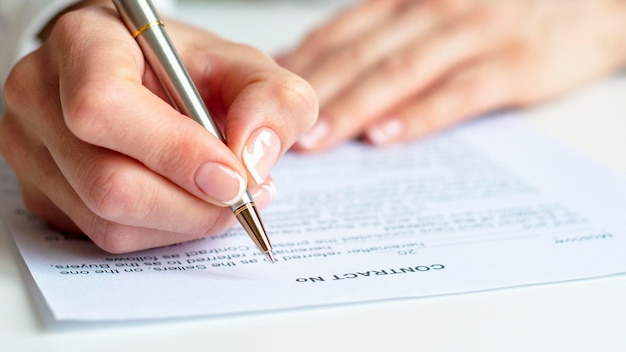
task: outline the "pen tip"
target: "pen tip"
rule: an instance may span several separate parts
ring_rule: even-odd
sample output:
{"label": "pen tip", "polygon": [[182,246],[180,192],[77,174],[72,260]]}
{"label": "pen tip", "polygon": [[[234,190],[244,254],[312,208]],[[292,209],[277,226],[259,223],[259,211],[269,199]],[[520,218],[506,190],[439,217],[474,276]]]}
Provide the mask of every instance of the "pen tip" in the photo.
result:
{"label": "pen tip", "polygon": [[268,238],[264,227],[254,205],[251,201],[250,203],[246,203],[235,210],[235,215],[245,230],[255,243],[259,249],[268,259],[272,263],[276,261],[272,251],[272,247]]}

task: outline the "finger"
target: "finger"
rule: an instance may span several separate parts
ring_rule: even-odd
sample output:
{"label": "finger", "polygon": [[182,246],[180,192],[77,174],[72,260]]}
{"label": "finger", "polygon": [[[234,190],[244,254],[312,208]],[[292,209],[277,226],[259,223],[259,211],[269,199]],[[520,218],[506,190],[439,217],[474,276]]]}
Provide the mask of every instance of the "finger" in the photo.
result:
{"label": "finger", "polygon": [[[109,231],[104,225],[112,224],[184,234],[204,235],[217,233],[232,225],[232,216],[228,208],[216,207],[194,196],[132,158],[104,148],[88,144],[78,139],[68,130],[61,125],[50,126],[55,132],[46,138],[51,156],[50,160],[41,160],[38,167],[42,169],[46,162],[50,164],[45,181],[41,180],[39,185],[45,194],[53,194],[59,207],[72,217],[80,228],[99,244],[103,241],[98,239]],[[58,166],[59,170],[55,173],[53,168]]]}
{"label": "finger", "polygon": [[[123,214],[119,222],[109,213],[99,214],[88,207],[65,179],[48,152],[42,148],[30,148],[32,144],[26,143],[19,132],[11,126],[13,119],[5,117],[2,122],[2,132],[10,130],[12,138],[2,139],[3,153],[11,145],[12,153],[7,153],[8,159],[18,174],[28,175],[28,182],[22,182],[23,193],[27,206],[34,214],[43,218],[54,227],[66,231],[86,233],[98,246],[109,252],[120,253],[162,246],[199,238],[224,231],[236,222],[229,209],[219,208],[195,210],[185,199],[178,199],[171,197],[156,200],[154,207],[145,207],[142,202],[152,195],[147,193],[142,184],[151,183],[141,176],[141,183],[132,183],[133,189],[122,193],[122,197],[115,197],[112,206],[116,213]],[[252,190],[259,209],[264,208],[272,200],[274,193],[273,181],[269,181]],[[208,205],[194,197],[187,196],[206,208]],[[100,192],[104,189],[95,180],[93,187]],[[125,168],[117,160],[114,164],[117,170]],[[86,159],[98,161],[99,158],[89,155]],[[113,187],[114,191],[129,187]],[[159,185],[156,190],[161,191],[164,187]],[[26,164],[17,160],[29,160]],[[48,195],[54,195],[53,203]],[[65,214],[70,214],[72,221]],[[81,143],[75,138],[76,143]]]}
{"label": "finger", "polygon": [[318,111],[317,101],[313,90],[305,81],[288,72],[280,70],[266,73],[266,78],[259,81],[247,83],[242,89],[230,106],[225,126],[225,133],[229,146],[235,154],[240,156],[249,174],[252,178],[252,184],[262,184],[268,176],[272,167],[276,164],[282,155],[290,148],[300,135],[310,128],[317,117]]}
{"label": "finger", "polygon": [[83,220],[94,215],[87,209],[60,171],[46,148],[40,144],[36,137],[26,131],[16,116],[8,111],[0,122],[0,150],[7,161],[11,165],[19,179],[23,198],[26,206],[34,215],[41,218],[53,227],[63,231],[78,232],[85,229]]}
{"label": "finger", "polygon": [[[77,42],[58,40],[62,50],[56,50],[50,55],[62,74],[59,78],[60,96],[67,125],[76,136],[89,143],[119,152],[139,161],[155,172],[165,177],[196,196],[218,205],[231,205],[237,201],[245,188],[244,171],[240,163],[226,146],[195,122],[181,115],[141,84],[144,71],[143,58],[136,44],[113,12],[101,9],[83,11],[80,15],[69,14],[59,19],[49,39],[75,37],[76,33],[89,34],[92,40]],[[70,52],[73,60],[56,54]],[[69,179],[73,183],[81,181]],[[99,62],[93,67],[92,62]]]}
{"label": "finger", "polygon": [[428,89],[457,67],[481,55],[492,47],[496,41],[489,38],[487,30],[481,23],[481,16],[469,16],[411,45],[404,51],[388,57],[379,65],[353,85],[342,92],[341,96],[322,107],[317,125],[298,142],[300,148],[306,150],[318,150],[330,147],[340,142],[354,137],[361,133],[364,127],[368,125],[375,119],[410,98]]}
{"label": "finger", "polygon": [[83,233],[80,229],[69,216],[65,213],[47,196],[37,187],[28,183],[20,183],[24,202],[27,208],[35,216],[45,221],[48,226],[53,229],[56,230],[69,233]]}
{"label": "finger", "polygon": [[[0,121],[0,152],[8,163],[12,166],[19,180],[23,199],[26,206],[34,215],[46,220],[51,226],[59,229],[76,231],[77,227],[73,222],[39,187],[40,181],[50,180],[46,177],[54,172],[58,173],[58,169],[49,167],[49,163],[44,162],[44,158],[50,159],[50,155],[45,148],[41,148],[36,139],[29,136],[24,129],[16,120],[11,113],[6,113]],[[41,168],[33,167],[41,164]],[[41,174],[47,179],[42,180]],[[59,189],[55,191],[63,191]]]}
{"label": "finger", "polygon": [[[94,218],[93,228],[97,230],[92,237],[92,240],[100,247],[112,253],[123,253],[159,247],[193,240],[205,237],[209,235],[221,233],[225,231],[236,223],[235,218],[230,210],[224,209],[219,209],[222,219],[216,223],[217,225],[211,228],[210,232],[199,232],[185,233],[176,230],[172,231],[125,225],[104,220],[98,217]],[[274,193],[273,183],[269,181],[258,187],[252,189],[256,205],[259,209],[263,209],[272,200]]]}
{"label": "finger", "polygon": [[[40,85],[34,87],[20,86],[18,80],[11,78],[11,99],[20,99],[20,92],[26,92],[32,106],[42,107],[41,110],[24,112],[26,125],[39,133],[48,150],[41,148],[40,141],[23,140],[21,145],[34,145],[46,152],[47,158],[39,156],[39,162],[32,162],[33,158],[25,158],[23,164],[32,166],[32,170],[25,170],[22,174],[33,178],[40,177],[33,182],[66,213],[89,235],[99,232],[94,227],[94,217],[125,225],[188,233],[208,233],[223,228],[227,222],[220,220],[229,210],[214,207],[187,192],[134,159],[108,149],[87,144],[70,132],[64,124],[61,108],[55,98],[59,93],[40,86],[52,78],[45,74],[41,81],[34,77],[23,81]],[[43,48],[30,56],[15,70],[20,70],[24,77],[29,77],[28,60],[32,60],[31,67],[38,67],[47,56]],[[49,40],[55,40],[53,32]],[[26,104],[14,104],[21,107]],[[41,175],[40,170],[47,170]],[[37,149],[33,153],[39,155]]]}
{"label": "finger", "polygon": [[280,63],[290,70],[300,74],[305,71],[318,60],[323,57],[336,48],[342,46],[374,28],[375,28],[381,23],[388,20],[400,5],[407,2],[407,0],[375,0],[363,2],[340,13],[330,21],[308,34],[298,47],[292,52],[282,57]]}
{"label": "finger", "polygon": [[390,16],[375,27],[350,41],[327,51],[324,55],[303,70],[297,72],[311,84],[317,93],[320,104],[323,107],[334,98],[338,97],[349,85],[374,68],[375,65],[386,57],[401,52],[401,48],[413,43],[418,43],[426,36],[434,31],[436,27],[447,21],[451,21],[456,14],[451,12],[457,12],[461,9],[444,9],[440,6],[434,6],[441,2],[425,1],[410,1],[392,16]]}
{"label": "finger", "polygon": [[[125,252],[177,243],[220,233],[233,226],[236,221],[230,209],[212,206],[193,196],[147,169],[133,160],[119,155],[108,155],[111,151],[99,150],[105,154],[100,157],[88,154],[77,156],[75,163],[80,166],[80,159],[95,160],[93,167],[87,167],[82,171],[85,180],[91,180],[90,190],[79,192],[88,196],[69,200],[68,211],[78,208],[73,213],[79,226],[101,247],[111,252]],[[270,179],[268,182],[252,189],[260,210],[269,203],[273,197],[273,187]]]}
{"label": "finger", "polygon": [[[29,142],[13,140],[12,164],[20,175],[28,175],[29,183],[36,186],[26,187],[25,198],[30,209],[36,214],[60,226],[73,228],[64,222],[55,222],[56,209],[43,209],[48,202],[32,189],[38,189],[48,198],[52,199],[56,207],[69,216],[78,227],[106,250],[117,251],[115,241],[106,240],[110,230],[126,227],[137,228],[127,234],[146,233],[149,229],[181,234],[178,241],[184,240],[188,235],[198,237],[223,231],[234,223],[230,209],[212,206],[191,195],[132,159],[105,149],[86,144],[58,128],[53,135],[58,136],[59,152],[54,147],[52,155],[44,148],[29,148]],[[132,246],[142,246],[138,238]],[[71,186],[67,179],[77,180]],[[129,248],[125,242],[118,248]],[[20,162],[13,159],[22,159],[28,162]],[[7,118],[7,124],[13,119]],[[138,228],[145,229],[137,233]],[[158,243],[152,240],[148,243]]]}
{"label": "finger", "polygon": [[517,66],[511,56],[502,53],[494,58],[489,58],[461,68],[426,95],[412,102],[406,104],[366,129],[364,136],[367,141],[377,145],[387,145],[412,139],[441,130],[464,121],[470,118],[482,115],[498,109],[506,108],[516,104],[514,84]]}
{"label": "finger", "polygon": [[[58,101],[54,74],[49,70],[40,75],[35,68],[42,67],[41,62],[49,62],[42,48],[23,61],[12,76],[7,84],[10,109],[4,117],[0,126],[2,151],[21,177],[27,203],[37,213],[57,227],[73,231],[78,227],[92,238],[98,245],[112,252],[122,252],[177,242],[222,231],[233,224],[234,218],[229,209],[215,208],[193,196],[147,169],[144,165],[128,157],[106,149],[87,144],[77,138],[65,127]],[[265,206],[271,197],[263,195],[273,188],[263,183],[258,207]],[[160,232],[171,233],[173,236],[145,239],[143,234]],[[24,108],[19,118],[15,116],[13,107]],[[40,143],[47,142],[47,148]],[[66,177],[75,184],[67,182]]]}
{"label": "finger", "polygon": [[271,204],[271,202],[275,199],[276,193],[276,188],[275,183],[272,177],[268,177],[262,184],[254,186],[250,189],[250,193],[254,200],[256,207],[260,210],[264,209]]}
{"label": "finger", "polygon": [[[95,228],[100,229],[92,238],[98,246],[112,253],[123,253],[159,247],[193,240],[205,237],[210,234],[217,234],[225,231],[236,223],[235,218],[229,210],[225,209],[220,210],[224,220],[218,222],[219,226],[213,227],[210,232],[183,233],[176,231],[157,230],[149,228],[130,226],[102,220],[97,217]],[[269,182],[252,189],[255,199],[256,206],[260,209],[266,207],[273,197],[273,183]]]}
{"label": "finger", "polygon": [[224,116],[223,121],[225,138],[231,151],[241,159],[249,174],[251,184],[261,184],[267,177],[270,170],[302,133],[309,129],[317,117],[318,105],[315,93],[306,81],[276,64],[273,60],[260,51],[241,45],[222,43],[219,51],[215,52],[200,51],[191,55],[189,61],[190,73],[198,83],[199,89],[211,107],[222,107]]}

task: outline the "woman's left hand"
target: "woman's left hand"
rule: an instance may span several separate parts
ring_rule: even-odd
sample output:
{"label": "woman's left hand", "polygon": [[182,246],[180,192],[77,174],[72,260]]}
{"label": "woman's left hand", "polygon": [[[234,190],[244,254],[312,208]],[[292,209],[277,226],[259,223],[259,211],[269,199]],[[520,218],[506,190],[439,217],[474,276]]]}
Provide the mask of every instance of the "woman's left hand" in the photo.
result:
{"label": "woman's left hand", "polygon": [[281,58],[280,63],[309,81],[316,91],[320,101],[320,116],[315,126],[298,141],[296,149],[313,151],[328,148],[341,142],[361,135],[371,143],[385,145],[416,138],[459,122],[497,109],[526,106],[561,94],[615,71],[626,62],[626,2],[618,0],[506,0],[369,0],[345,11],[329,22],[313,31],[297,49]]}

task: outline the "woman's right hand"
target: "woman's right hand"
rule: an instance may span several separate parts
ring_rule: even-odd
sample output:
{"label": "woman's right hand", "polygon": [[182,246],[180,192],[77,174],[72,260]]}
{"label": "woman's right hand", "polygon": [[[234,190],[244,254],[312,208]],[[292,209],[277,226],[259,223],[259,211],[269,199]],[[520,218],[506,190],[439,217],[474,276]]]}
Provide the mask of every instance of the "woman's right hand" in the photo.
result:
{"label": "woman's right hand", "polygon": [[225,135],[227,146],[194,121],[180,114],[162,99],[164,95],[146,65],[140,49],[112,8],[92,6],[67,13],[58,19],[41,47],[18,62],[11,72],[4,90],[7,108],[0,124],[0,150],[18,176],[26,205],[32,212],[60,230],[85,233],[100,247],[110,252],[120,253],[167,245],[219,233],[234,224],[234,218],[228,206],[238,200],[248,185],[260,207],[271,201],[273,185],[269,175],[270,170],[281,156],[314,121],[317,115],[317,100],[311,87],[303,80],[277,65],[271,58],[252,48],[228,42],[202,30],[174,21],[166,21],[168,31],[198,88]]}

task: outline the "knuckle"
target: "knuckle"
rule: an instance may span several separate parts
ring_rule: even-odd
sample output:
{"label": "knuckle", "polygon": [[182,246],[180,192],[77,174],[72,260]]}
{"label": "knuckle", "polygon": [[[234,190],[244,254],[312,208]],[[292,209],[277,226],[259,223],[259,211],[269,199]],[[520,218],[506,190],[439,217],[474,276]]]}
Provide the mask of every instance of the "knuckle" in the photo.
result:
{"label": "knuckle", "polygon": [[90,23],[84,21],[88,21],[85,17],[85,11],[70,11],[62,15],[57,19],[52,28],[48,39],[46,40],[54,43],[61,48],[68,49],[76,48],[81,40],[85,38],[80,34],[84,33],[86,26]]}
{"label": "knuckle", "polygon": [[123,97],[119,96],[120,89],[116,83],[112,81],[104,82],[87,80],[78,85],[76,90],[64,106],[64,115],[68,128],[79,138],[89,142],[106,133],[109,128],[109,119],[110,109],[123,104]]}
{"label": "knuckle", "polygon": [[316,93],[313,89],[306,81],[299,77],[291,74],[283,76],[278,82],[273,90],[274,95],[276,96],[283,106],[295,108],[298,118],[306,120],[306,125],[301,127],[306,129],[310,128],[314,123],[318,113],[319,105]]}
{"label": "knuckle", "polygon": [[133,177],[127,172],[113,168],[112,171],[98,171],[96,176],[87,193],[86,205],[98,216],[111,221],[119,220],[124,216],[126,217],[131,216],[135,211],[135,193],[132,188],[133,182]]}
{"label": "knuckle", "polygon": [[57,19],[50,33],[50,37],[59,38],[63,38],[68,39],[73,37],[78,33],[82,33],[85,27],[86,21],[89,22],[85,15],[87,12],[83,10],[79,11],[70,11],[63,14]]}
{"label": "knuckle", "polygon": [[369,57],[372,55],[371,44],[366,41],[361,41],[350,46],[331,55],[330,58],[333,62],[332,66],[341,68],[341,69],[353,67],[358,64],[367,62]]}
{"label": "knuckle", "polygon": [[388,79],[392,80],[409,76],[416,77],[416,74],[420,67],[418,58],[420,54],[408,53],[404,53],[402,54],[389,56],[382,61],[380,65],[380,74]]}
{"label": "knuckle", "polygon": [[90,237],[97,246],[110,253],[117,254],[125,253],[133,251],[135,249],[130,242],[128,229],[122,226],[119,226],[105,219],[96,216],[91,226]]}
{"label": "knuckle", "polygon": [[169,141],[164,148],[157,148],[154,153],[158,153],[154,158],[157,162],[159,173],[171,176],[181,174],[181,170],[193,170],[200,157],[200,153],[206,149],[201,147],[207,144],[195,138],[195,134],[190,133],[184,134],[183,129],[173,129],[168,136]]}

